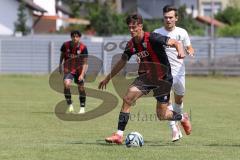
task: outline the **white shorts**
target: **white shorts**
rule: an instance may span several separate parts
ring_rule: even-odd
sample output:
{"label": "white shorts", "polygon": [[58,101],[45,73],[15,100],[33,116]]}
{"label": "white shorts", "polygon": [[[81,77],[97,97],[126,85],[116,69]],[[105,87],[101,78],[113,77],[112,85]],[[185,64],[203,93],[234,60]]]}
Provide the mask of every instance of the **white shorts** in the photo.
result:
{"label": "white shorts", "polygon": [[173,80],[172,89],[173,92],[178,95],[182,95],[182,97],[185,93],[185,75],[176,75],[178,76],[173,76]]}

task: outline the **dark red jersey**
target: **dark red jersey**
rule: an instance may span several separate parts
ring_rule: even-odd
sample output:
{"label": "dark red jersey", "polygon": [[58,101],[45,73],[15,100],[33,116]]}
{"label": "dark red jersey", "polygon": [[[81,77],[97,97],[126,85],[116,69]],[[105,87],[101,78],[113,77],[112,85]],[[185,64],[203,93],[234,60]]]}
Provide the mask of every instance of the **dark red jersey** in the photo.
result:
{"label": "dark red jersey", "polygon": [[64,42],[61,48],[61,52],[64,53],[64,73],[68,73],[77,74],[75,73],[81,74],[83,65],[84,59],[88,57],[88,52],[87,48],[83,43],[79,42],[80,43],[75,44],[71,41]]}
{"label": "dark red jersey", "polygon": [[136,54],[141,60],[138,71],[139,75],[144,74],[146,74],[149,80],[172,80],[171,70],[170,65],[164,46],[166,46],[169,39],[169,37],[163,36],[159,34],[155,33],[145,32],[141,43],[135,43],[133,39],[133,37],[127,44],[124,53],[123,52],[122,58],[126,59],[130,59],[132,55]]}

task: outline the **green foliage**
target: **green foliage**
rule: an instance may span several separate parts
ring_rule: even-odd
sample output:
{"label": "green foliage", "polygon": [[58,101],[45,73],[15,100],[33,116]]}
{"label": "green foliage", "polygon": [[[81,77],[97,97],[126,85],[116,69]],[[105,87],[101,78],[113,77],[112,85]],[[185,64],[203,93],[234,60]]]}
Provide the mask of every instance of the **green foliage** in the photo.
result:
{"label": "green foliage", "polygon": [[103,36],[108,36],[112,35],[112,34],[114,27],[114,22],[111,9],[107,3],[106,3],[102,5],[96,5],[92,6],[89,11],[89,15],[90,21],[92,25],[96,30],[98,34],[98,35]]}
{"label": "green foliage", "polygon": [[125,21],[126,17],[126,15],[124,14],[113,14],[114,25],[113,34],[127,34],[129,33],[128,28]]}
{"label": "green foliage", "polygon": [[61,1],[69,6],[71,11],[73,15],[72,16],[76,18],[79,18],[80,17],[80,13],[79,10],[80,12],[79,8],[81,7],[82,3],[78,0],[63,0]]}
{"label": "green foliage", "polygon": [[178,24],[178,26],[183,28],[187,30],[189,34],[194,35],[204,35],[204,28],[200,25],[198,24],[196,20],[192,18],[192,16],[186,13],[186,6],[184,5],[182,6],[178,9],[178,15],[179,13],[178,18],[179,16],[178,21],[177,26]]}
{"label": "green foliage", "polygon": [[233,25],[239,22],[240,22],[240,9],[235,7],[227,7],[224,11],[220,12],[217,14],[215,16],[216,19],[224,23],[229,25]]}
{"label": "green foliage", "polygon": [[227,36],[240,37],[240,9],[236,7],[227,7],[224,11],[220,12],[219,13],[215,15],[215,18],[224,23],[228,25],[223,28],[219,28],[217,32],[217,35],[220,36]]}
{"label": "green foliage", "polygon": [[155,30],[157,28],[161,28],[159,27],[163,26],[163,23],[161,19],[156,19],[152,20],[144,20],[144,22],[143,26],[145,31],[147,31],[151,32]]}
{"label": "green foliage", "polygon": [[110,36],[114,34],[124,34],[128,33],[128,29],[126,24],[125,21],[125,17],[127,17],[123,14],[118,14],[113,12],[109,4],[110,3],[105,3],[102,5],[92,4],[88,6],[89,10],[89,17],[88,17],[91,23],[91,24],[96,31],[98,35],[103,36]]}
{"label": "green foliage", "polygon": [[218,36],[222,36],[225,37],[229,36],[234,37],[240,37],[240,23],[235,24],[230,26],[226,26],[222,28],[219,28],[219,29],[217,33]]}
{"label": "green foliage", "polygon": [[28,28],[26,24],[27,18],[27,16],[25,12],[26,8],[26,5],[24,1],[22,0],[20,2],[20,4],[18,9],[18,13],[17,15],[18,19],[17,20],[14,24],[15,27],[15,31],[18,31],[22,32],[23,35],[25,35],[29,33],[30,32],[30,28],[29,27]]}

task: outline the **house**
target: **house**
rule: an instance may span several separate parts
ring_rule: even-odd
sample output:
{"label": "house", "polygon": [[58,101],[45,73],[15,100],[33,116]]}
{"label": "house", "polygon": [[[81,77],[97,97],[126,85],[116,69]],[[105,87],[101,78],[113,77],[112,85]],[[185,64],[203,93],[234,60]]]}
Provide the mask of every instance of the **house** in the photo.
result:
{"label": "house", "polygon": [[[90,23],[88,20],[82,19],[71,18],[71,13],[68,8],[62,5],[61,1],[53,0],[24,0],[27,9],[25,11],[26,17],[27,15],[27,20],[26,25],[31,28],[31,32],[35,34],[45,33],[49,33],[54,32],[58,30],[63,26],[64,27],[70,24],[71,23],[83,24],[87,25]],[[20,0],[1,0],[0,3],[0,35],[13,35],[15,31],[14,24],[17,20],[18,9],[20,2]]]}

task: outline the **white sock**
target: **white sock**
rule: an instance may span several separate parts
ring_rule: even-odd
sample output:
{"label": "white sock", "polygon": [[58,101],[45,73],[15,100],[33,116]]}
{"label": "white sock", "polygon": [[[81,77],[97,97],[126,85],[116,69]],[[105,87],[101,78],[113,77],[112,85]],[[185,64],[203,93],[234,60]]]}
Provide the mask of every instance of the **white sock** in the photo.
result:
{"label": "white sock", "polygon": [[117,133],[118,135],[123,136],[123,132],[125,131],[118,130]]}
{"label": "white sock", "polygon": [[[169,127],[173,129],[177,128],[176,127],[176,122],[174,121],[169,121]],[[172,111],[173,111],[173,107],[171,103],[169,106],[168,104],[168,109]]]}
{"label": "white sock", "polygon": [[178,113],[182,114],[183,112],[183,102],[181,105],[174,103],[173,106],[173,110],[177,113]]}

